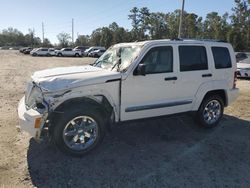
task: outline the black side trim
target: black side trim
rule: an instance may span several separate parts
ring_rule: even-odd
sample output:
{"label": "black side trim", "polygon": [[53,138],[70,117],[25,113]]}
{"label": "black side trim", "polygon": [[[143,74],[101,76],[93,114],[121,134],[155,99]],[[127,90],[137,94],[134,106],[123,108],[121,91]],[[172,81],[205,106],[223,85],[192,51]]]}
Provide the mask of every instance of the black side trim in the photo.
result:
{"label": "black side trim", "polygon": [[139,111],[153,109],[168,107],[183,105],[192,103],[192,100],[187,100],[183,101],[172,102],[166,103],[156,104],[141,106],[137,106],[129,107],[125,109],[125,112],[130,112]]}
{"label": "black side trim", "polygon": [[111,82],[120,81],[122,79],[119,78],[117,79],[115,79],[107,80],[106,83]]}

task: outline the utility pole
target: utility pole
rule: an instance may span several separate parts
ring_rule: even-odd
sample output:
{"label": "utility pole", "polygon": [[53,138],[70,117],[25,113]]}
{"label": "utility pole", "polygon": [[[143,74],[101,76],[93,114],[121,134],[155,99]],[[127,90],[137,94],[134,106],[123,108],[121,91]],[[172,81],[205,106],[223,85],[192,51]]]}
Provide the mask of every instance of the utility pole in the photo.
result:
{"label": "utility pole", "polygon": [[44,23],[42,21],[42,39],[44,45]]}
{"label": "utility pole", "polygon": [[182,36],[182,28],[183,16],[184,12],[185,0],[182,0],[182,8],[180,17],[179,30],[178,38],[181,38]]}
{"label": "utility pole", "polygon": [[72,17],[72,44],[74,44],[74,19]]}

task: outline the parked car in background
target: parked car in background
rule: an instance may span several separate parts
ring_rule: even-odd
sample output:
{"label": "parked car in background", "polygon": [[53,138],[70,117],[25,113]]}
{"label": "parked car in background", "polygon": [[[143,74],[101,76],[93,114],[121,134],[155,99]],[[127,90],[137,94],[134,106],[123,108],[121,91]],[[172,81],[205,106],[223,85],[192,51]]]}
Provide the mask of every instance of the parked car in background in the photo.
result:
{"label": "parked car in background", "polygon": [[29,47],[22,47],[24,48],[20,48],[19,51],[20,53],[24,53],[25,50],[31,48]]}
{"label": "parked car in background", "polygon": [[250,78],[250,53],[243,53],[245,54],[243,60],[238,61],[237,64],[237,77],[246,78]]}
{"label": "parked car in background", "polygon": [[51,56],[55,56],[55,49],[53,48],[49,48],[48,50]]}
{"label": "parked car in background", "polygon": [[51,55],[48,48],[36,48],[38,49],[34,49],[29,53],[33,56],[51,56]]}
{"label": "parked car in background", "polygon": [[73,49],[74,50],[80,50],[82,53],[83,54],[85,50],[89,48],[88,46],[78,46]]}
{"label": "parked car in background", "polygon": [[71,48],[64,48],[60,50],[55,50],[55,55],[59,57],[65,56],[66,57],[80,57],[82,56],[82,52],[79,50],[74,50]]}
{"label": "parked car in background", "polygon": [[23,51],[24,54],[30,54],[30,52],[34,49],[30,47],[27,48],[26,47]]}
{"label": "parked car in background", "polygon": [[89,54],[90,53],[93,51],[98,50],[106,50],[106,48],[105,47],[101,47],[93,46],[95,47],[91,47],[85,50],[83,54],[83,56],[87,57]]}
{"label": "parked car in background", "polygon": [[238,62],[248,58],[247,54],[244,52],[236,52],[236,61]]}
{"label": "parked car in background", "polygon": [[3,46],[2,45],[1,50],[9,50],[11,48],[8,46]]}
{"label": "parked car in background", "polygon": [[89,53],[88,55],[89,57],[93,57],[97,58],[104,54],[106,50],[102,49],[98,50],[96,50]]}

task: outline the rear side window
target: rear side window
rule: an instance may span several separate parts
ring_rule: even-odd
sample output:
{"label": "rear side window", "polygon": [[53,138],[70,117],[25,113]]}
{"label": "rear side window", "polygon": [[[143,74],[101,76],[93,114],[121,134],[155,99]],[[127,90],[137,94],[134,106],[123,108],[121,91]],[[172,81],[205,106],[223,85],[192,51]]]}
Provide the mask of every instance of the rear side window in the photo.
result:
{"label": "rear side window", "polygon": [[206,50],[204,46],[179,46],[179,50],[180,66],[180,70],[181,72],[190,71],[203,70],[207,70],[208,68],[207,55]]}
{"label": "rear side window", "polygon": [[215,66],[216,69],[231,68],[232,66],[232,64],[230,54],[228,49],[224,47],[212,47],[212,51],[214,60]]}

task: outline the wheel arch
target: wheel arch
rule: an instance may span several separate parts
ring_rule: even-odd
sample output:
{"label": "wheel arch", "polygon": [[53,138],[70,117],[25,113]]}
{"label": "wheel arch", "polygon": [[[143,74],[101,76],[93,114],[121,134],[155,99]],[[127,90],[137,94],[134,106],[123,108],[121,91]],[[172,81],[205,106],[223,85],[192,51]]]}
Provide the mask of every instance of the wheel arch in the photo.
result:
{"label": "wheel arch", "polygon": [[209,82],[202,85],[201,86],[198,90],[195,96],[195,100],[192,109],[192,111],[197,111],[199,108],[203,100],[208,96],[215,95],[219,95],[223,100],[225,108],[227,106],[228,106],[227,86],[228,84],[225,82],[218,81],[220,82],[215,81],[213,82]]}
{"label": "wheel arch", "polygon": [[[113,113],[115,115],[113,106],[112,106],[107,98],[103,95],[97,95],[93,96],[88,96],[73,98],[66,100],[57,106],[49,115],[47,119],[50,123],[50,131],[53,131],[53,127],[54,123],[53,122],[63,114],[65,110],[66,109],[74,107],[78,108],[79,107],[84,106],[88,106],[88,105],[94,108],[100,112],[104,117],[108,117],[104,120],[108,122],[109,120],[114,121],[114,119],[112,119],[116,117],[112,117]],[[111,125],[107,123],[107,126]]]}

